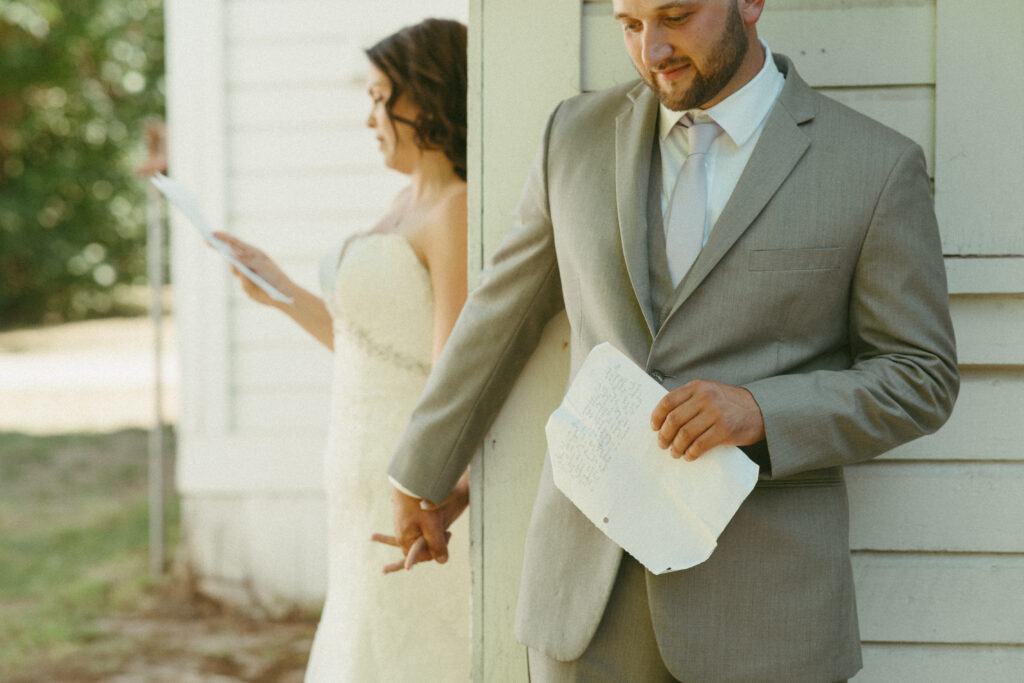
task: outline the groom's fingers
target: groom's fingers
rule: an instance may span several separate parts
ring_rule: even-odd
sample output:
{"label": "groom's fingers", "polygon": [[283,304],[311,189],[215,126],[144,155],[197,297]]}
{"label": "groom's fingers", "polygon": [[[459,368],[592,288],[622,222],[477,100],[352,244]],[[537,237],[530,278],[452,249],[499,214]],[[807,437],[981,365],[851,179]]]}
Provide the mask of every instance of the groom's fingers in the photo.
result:
{"label": "groom's fingers", "polygon": [[443,564],[448,560],[447,543],[447,535],[440,514],[436,512],[425,512],[421,515],[419,528],[422,535],[416,542],[424,539],[429,549],[431,557],[436,561]]}

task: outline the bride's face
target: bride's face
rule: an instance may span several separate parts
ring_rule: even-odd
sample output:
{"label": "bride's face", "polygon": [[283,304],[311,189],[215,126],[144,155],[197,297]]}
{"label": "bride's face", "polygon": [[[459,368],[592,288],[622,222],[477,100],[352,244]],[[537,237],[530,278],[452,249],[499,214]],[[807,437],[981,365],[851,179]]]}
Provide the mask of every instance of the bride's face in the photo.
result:
{"label": "bride's face", "polygon": [[389,116],[386,106],[392,92],[392,83],[385,73],[370,63],[367,88],[372,103],[371,111],[366,124],[374,130],[386,166],[407,174],[414,170],[420,155],[420,151],[415,142],[413,126],[408,122],[415,121],[418,115],[418,109],[409,102],[407,97],[402,93],[392,108],[393,117]]}

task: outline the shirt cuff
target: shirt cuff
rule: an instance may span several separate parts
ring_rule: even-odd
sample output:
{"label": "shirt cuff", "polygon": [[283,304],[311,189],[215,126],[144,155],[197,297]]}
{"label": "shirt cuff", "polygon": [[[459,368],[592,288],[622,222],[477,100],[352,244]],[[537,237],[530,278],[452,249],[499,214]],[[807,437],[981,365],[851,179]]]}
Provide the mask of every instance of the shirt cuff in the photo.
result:
{"label": "shirt cuff", "polygon": [[391,484],[398,490],[408,496],[418,499],[422,501],[424,497],[416,493],[411,491],[400,483],[393,476],[388,475],[388,478]]}

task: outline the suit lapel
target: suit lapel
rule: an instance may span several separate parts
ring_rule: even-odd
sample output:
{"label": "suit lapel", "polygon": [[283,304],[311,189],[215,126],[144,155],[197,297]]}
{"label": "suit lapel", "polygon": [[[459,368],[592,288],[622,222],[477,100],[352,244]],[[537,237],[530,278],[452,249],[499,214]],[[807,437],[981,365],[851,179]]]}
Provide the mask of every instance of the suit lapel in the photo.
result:
{"label": "suit lapel", "polygon": [[758,142],[734,190],[709,236],[708,240],[691,269],[677,287],[669,317],[675,313],[683,303],[695,290],[747,229],[790,174],[809,146],[810,138],[798,127],[814,117],[813,92],[796,73],[790,62],[783,57],[776,56],[776,62],[787,79],[777,102],[770,113]]}
{"label": "suit lapel", "polygon": [[657,99],[644,84],[640,84],[629,93],[630,103],[616,119],[615,160],[616,201],[623,253],[634,293],[643,312],[652,338],[657,330],[657,322],[652,309],[647,247],[647,206],[652,148],[657,120]]}

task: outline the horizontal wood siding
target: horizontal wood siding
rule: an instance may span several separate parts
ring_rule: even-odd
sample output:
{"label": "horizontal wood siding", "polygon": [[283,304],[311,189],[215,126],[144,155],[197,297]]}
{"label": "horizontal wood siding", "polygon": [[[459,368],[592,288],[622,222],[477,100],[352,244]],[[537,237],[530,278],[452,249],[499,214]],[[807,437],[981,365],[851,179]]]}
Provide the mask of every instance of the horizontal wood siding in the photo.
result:
{"label": "horizontal wood siding", "polygon": [[[371,7],[320,0],[228,0],[225,5],[227,219],[230,231],[268,251],[299,284],[319,294],[318,264],[322,255],[347,235],[371,228],[407,179],[383,166],[373,133],[365,126],[370,106],[365,87],[367,61],[362,50],[393,30],[419,20],[428,8],[441,16],[466,15],[463,3],[443,0],[418,5],[391,0]],[[231,409],[233,429],[266,433],[314,431],[322,436],[327,421],[330,356],[319,344],[280,313],[251,303],[235,286],[228,298],[231,314]],[[319,468],[319,450],[303,457],[307,467]]]}

